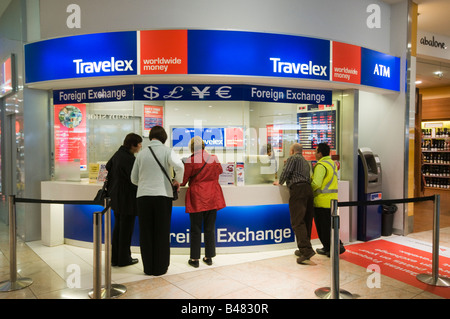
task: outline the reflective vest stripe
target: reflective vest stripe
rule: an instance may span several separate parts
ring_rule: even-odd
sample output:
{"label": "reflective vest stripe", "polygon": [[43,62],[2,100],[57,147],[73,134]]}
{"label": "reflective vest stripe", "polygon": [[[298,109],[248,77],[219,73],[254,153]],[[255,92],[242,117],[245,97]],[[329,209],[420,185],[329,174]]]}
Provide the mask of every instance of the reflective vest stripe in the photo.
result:
{"label": "reflective vest stripe", "polygon": [[321,193],[336,193],[339,191],[336,189],[330,189],[330,187],[337,178],[337,172],[336,167],[334,162],[331,162],[324,161],[316,163],[324,166],[326,171],[324,178],[324,181],[328,173],[329,169],[325,163],[329,165],[333,174],[333,175],[325,186],[321,189],[316,189],[316,193],[320,194]]}

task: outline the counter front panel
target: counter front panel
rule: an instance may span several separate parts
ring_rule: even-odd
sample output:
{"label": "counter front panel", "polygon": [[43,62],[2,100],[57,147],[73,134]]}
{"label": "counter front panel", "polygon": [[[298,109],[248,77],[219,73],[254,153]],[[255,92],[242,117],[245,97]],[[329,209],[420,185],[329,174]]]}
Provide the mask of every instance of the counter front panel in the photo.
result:
{"label": "counter front panel", "polygon": [[[233,186],[222,186],[227,207],[218,211],[216,222],[216,247],[221,248],[229,248],[231,251],[258,251],[265,247],[295,247],[295,236],[291,227],[288,201],[289,193],[287,186],[274,186],[270,184],[265,185]],[[50,246],[66,243],[84,243],[91,244],[93,236],[93,212],[102,211],[104,207],[96,205],[80,205],[42,204],[42,223],[43,243]],[[50,182],[42,182],[42,199],[75,200],[91,200],[101,186],[100,184],[90,184],[86,181],[78,182]],[[173,202],[170,239],[172,248],[179,248],[186,252],[189,247],[190,231],[190,223],[189,216],[184,207],[186,188],[182,188],[178,200]],[[345,208],[340,210],[341,222],[341,238],[345,243],[348,239],[349,214]],[[348,182],[339,181],[339,192],[340,200],[348,200]],[[139,219],[137,216],[132,241],[132,247],[139,247]],[[318,239],[316,230],[313,223],[312,239]],[[114,214],[112,214],[112,227],[114,227]]]}
{"label": "counter front panel", "polygon": [[[216,227],[216,247],[228,247],[266,245],[295,242],[295,237],[290,225],[289,209],[288,204],[280,204],[276,205],[246,206],[229,206],[217,212]],[[92,224],[93,212],[102,210],[102,206],[88,205],[64,205],[64,237],[67,239],[86,242],[92,242],[93,235]],[[171,231],[170,235],[171,247],[178,248],[188,248],[190,239],[190,224],[189,217],[183,206],[174,206],[172,212]],[[135,226],[132,241],[132,246],[139,246],[139,219],[136,218]],[[112,227],[114,224],[114,217],[112,214]]]}

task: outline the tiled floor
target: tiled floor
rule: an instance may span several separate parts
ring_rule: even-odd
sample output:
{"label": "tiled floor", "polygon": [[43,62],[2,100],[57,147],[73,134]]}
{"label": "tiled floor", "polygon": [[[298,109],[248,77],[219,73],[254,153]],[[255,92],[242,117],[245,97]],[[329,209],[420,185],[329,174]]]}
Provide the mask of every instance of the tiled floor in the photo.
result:
{"label": "tiled floor", "polygon": [[[292,249],[267,252],[217,255],[212,266],[208,266],[202,263],[199,268],[195,269],[187,265],[187,255],[172,255],[168,273],[159,277],[143,275],[141,263],[123,268],[112,267],[112,282],[125,285],[127,292],[118,298],[123,299],[271,299],[318,299],[315,294],[316,289],[330,286],[330,258],[316,254],[307,265],[298,265]],[[0,292],[0,299],[89,299],[88,293],[93,288],[92,273],[93,250],[67,245],[52,247],[43,246],[39,241],[24,243],[19,240],[17,247],[18,271],[19,275],[33,279],[33,284],[26,288],[11,292]],[[355,299],[440,299],[440,297],[393,279],[382,276],[383,283],[381,288],[368,288],[366,284],[367,273],[365,268],[340,260],[340,287],[352,293]],[[9,254],[7,225],[0,224],[0,281],[9,280]],[[408,238],[431,243],[431,231],[409,234]],[[450,247],[450,228],[441,229],[441,246]],[[79,278],[80,288],[68,288],[78,282],[72,278]],[[320,248],[319,242],[315,239],[313,248]],[[134,257],[141,258],[138,253]]]}

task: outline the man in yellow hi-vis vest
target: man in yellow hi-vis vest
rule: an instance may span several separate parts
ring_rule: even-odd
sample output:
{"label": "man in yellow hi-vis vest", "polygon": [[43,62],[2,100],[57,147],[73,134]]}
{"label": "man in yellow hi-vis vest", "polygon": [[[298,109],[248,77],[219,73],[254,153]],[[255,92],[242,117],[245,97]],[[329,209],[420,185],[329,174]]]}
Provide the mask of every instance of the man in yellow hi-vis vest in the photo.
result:
{"label": "man in yellow hi-vis vest", "polygon": [[[314,193],[314,218],[317,231],[320,240],[324,248],[316,249],[316,253],[330,256],[330,244],[331,222],[331,206],[330,204],[332,199],[338,199],[338,182],[337,169],[336,165],[330,156],[330,147],[325,143],[320,143],[316,149],[315,155],[317,162],[314,168],[311,186]],[[342,242],[340,244],[340,253],[346,252]]]}

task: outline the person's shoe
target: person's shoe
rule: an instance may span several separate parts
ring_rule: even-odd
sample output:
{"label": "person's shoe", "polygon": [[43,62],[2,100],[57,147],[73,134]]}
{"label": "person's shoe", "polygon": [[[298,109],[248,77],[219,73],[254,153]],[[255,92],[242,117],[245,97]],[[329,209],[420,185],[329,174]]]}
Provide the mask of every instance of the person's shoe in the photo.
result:
{"label": "person's shoe", "polygon": [[329,251],[325,250],[323,246],[322,248],[320,248],[316,249],[316,252],[321,255],[328,255],[329,257]]}
{"label": "person's shoe", "polygon": [[188,264],[195,268],[198,268],[199,266],[199,262],[200,261],[196,260],[189,259],[188,262]]}
{"label": "person's shoe", "polygon": [[298,259],[297,257],[297,262],[298,264],[302,264],[304,261],[308,260],[315,255],[315,253],[312,249],[311,252],[304,255],[302,254]]}
{"label": "person's shoe", "polygon": [[[344,246],[340,246],[340,249],[339,254],[343,254],[346,250]],[[328,250],[327,255],[327,257],[330,257],[330,253]]]}
{"label": "person's shoe", "polygon": [[135,264],[136,264],[140,261],[136,258],[132,258],[128,263],[124,264],[119,264],[116,266],[123,267],[129,266]]}
{"label": "person's shoe", "polygon": [[212,258],[210,258],[204,257],[203,260],[203,262],[210,266],[212,265]]}
{"label": "person's shoe", "polygon": [[299,250],[295,250],[294,254],[298,257],[302,256],[301,255],[300,251]]}

